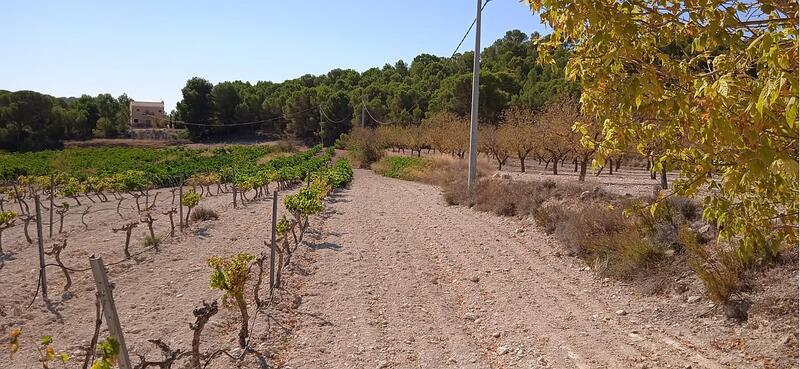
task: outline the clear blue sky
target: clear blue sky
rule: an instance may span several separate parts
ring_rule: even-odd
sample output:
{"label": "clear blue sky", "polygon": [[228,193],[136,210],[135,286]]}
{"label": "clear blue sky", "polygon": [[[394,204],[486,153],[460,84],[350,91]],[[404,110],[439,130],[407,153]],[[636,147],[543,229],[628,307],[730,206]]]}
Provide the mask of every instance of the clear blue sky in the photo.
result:
{"label": "clear blue sky", "polygon": [[[402,59],[408,62],[421,52],[449,56],[474,18],[475,4],[474,0],[417,0],[395,1],[380,0],[300,1],[291,0],[231,1],[64,1],[4,0],[0,17],[0,31],[4,35],[0,65],[0,90],[33,90],[58,96],[74,96],[107,92],[116,96],[124,92],[136,100],[164,100],[169,111],[180,98],[180,91],[188,77],[201,76],[214,83],[227,80],[268,80],[278,82],[308,73],[321,74],[338,67],[361,71]],[[528,34],[537,31],[543,34],[549,33],[526,5],[516,0],[492,0],[483,12],[482,47],[487,46],[510,29],[519,29]],[[472,49],[474,40],[474,34],[462,46],[461,51]]]}

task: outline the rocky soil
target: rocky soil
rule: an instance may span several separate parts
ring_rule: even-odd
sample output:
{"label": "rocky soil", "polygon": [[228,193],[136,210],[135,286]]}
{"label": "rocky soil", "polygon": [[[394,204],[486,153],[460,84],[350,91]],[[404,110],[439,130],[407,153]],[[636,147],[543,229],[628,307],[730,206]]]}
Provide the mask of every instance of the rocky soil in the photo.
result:
{"label": "rocky soil", "polygon": [[301,259],[307,275],[297,275],[292,281],[302,293],[302,303],[297,306],[297,324],[279,361],[287,368],[405,368],[409,367],[508,368],[797,368],[797,269],[790,265],[774,273],[752,309],[749,322],[742,324],[726,320],[720,307],[704,298],[700,284],[693,275],[677,276],[681,288],[656,295],[642,293],[634,282],[625,283],[597,277],[579,259],[563,256],[562,247],[529,221],[499,217],[461,207],[446,206],[436,187],[380,177],[367,171],[358,171],[352,187],[339,193],[319,226],[321,233],[309,245]]}
{"label": "rocky soil", "polygon": [[[244,367],[325,368],[629,368],[797,368],[797,260],[755,278],[747,295],[753,303],[746,324],[726,320],[721,308],[704,298],[701,285],[692,274],[664,274],[666,287],[656,294],[633,281],[623,282],[598,277],[579,259],[566,256],[562,246],[526,219],[505,218],[445,204],[437,187],[376,176],[359,169],[350,188],[336,191],[328,201],[326,212],[311,222],[312,231],[287,272],[284,289],[276,291],[275,304],[255,318],[253,344],[258,353],[237,364],[223,355],[211,363],[210,368]],[[184,233],[169,239],[169,220],[159,213],[170,208],[170,196],[166,188],[159,197],[156,231],[164,240],[159,250],[147,250],[133,259],[108,267],[122,324],[131,355],[159,359],[159,351],[147,340],[162,339],[176,349],[189,350],[193,309],[202,302],[221,298],[221,293],[208,288],[207,256],[262,251],[269,236],[271,200],[255,201],[233,210],[229,194],[202,199],[201,205],[217,210],[221,219],[194,224]],[[67,366],[78,368],[94,326],[94,284],[90,273],[74,272],[71,293],[61,294],[64,279],[57,268],[48,268],[49,304],[37,297],[30,309],[25,309],[35,292],[38,263],[36,246],[27,244],[20,226],[3,233],[4,246],[9,253],[0,272],[0,332],[2,344],[12,328],[23,327],[22,351],[12,360],[2,352],[0,368],[39,368],[35,346],[40,335],[53,335],[56,349],[65,349],[76,358]],[[117,216],[114,203],[94,204],[85,230],[80,222],[80,207],[67,216],[64,234],[46,242],[47,249],[65,236],[69,238],[62,260],[72,268],[88,268],[88,256],[95,254],[109,263],[121,260],[124,235],[110,229],[139,218],[128,199],[122,217]],[[204,352],[226,349],[236,355],[237,311],[224,308],[208,324],[201,344]],[[147,226],[141,225],[134,231],[131,251],[140,253]]]}

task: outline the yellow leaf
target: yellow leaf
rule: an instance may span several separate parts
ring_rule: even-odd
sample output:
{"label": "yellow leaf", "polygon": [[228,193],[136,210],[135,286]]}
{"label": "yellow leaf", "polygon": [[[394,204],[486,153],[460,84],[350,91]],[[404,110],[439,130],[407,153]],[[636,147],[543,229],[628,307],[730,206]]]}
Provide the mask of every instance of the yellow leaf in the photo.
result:
{"label": "yellow leaf", "polygon": [[721,79],[717,81],[717,89],[720,95],[727,97],[729,89],[727,81],[725,79]]}

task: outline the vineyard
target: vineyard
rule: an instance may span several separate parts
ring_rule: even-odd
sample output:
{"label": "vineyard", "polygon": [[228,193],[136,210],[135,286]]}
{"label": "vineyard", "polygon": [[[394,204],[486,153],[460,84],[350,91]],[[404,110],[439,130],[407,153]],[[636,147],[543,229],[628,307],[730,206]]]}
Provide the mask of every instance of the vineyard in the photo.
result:
{"label": "vineyard", "polygon": [[[333,190],[349,183],[353,174],[347,159],[333,160],[333,150],[316,147],[297,153],[284,153],[271,146],[231,147],[208,150],[176,149],[81,149],[21,154],[3,154],[11,165],[3,167],[4,182],[0,199],[0,270],[11,289],[0,300],[1,331],[8,337],[12,356],[8,367],[26,367],[40,361],[46,368],[63,359],[65,367],[102,368],[109,364],[128,362],[132,368],[165,367],[184,362],[194,367],[227,367],[226,360],[245,361],[268,355],[267,341],[272,311],[293,297],[281,286],[283,271],[292,266],[292,256],[313,226],[308,217],[323,212],[325,199]],[[108,294],[101,293],[97,262],[114,290],[112,300],[117,299],[113,318],[109,316]],[[118,340],[114,324],[122,326],[128,342]],[[204,326],[215,313],[221,315],[211,326]],[[234,333],[239,339],[215,339]],[[258,333],[259,348],[252,338]]]}

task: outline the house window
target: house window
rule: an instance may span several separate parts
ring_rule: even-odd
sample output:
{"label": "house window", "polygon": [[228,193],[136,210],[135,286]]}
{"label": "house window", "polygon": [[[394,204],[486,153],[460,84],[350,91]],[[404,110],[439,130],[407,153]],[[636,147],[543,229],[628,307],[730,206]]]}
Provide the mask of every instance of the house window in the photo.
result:
{"label": "house window", "polygon": [[160,113],[162,113],[162,110],[160,109],[157,111]]}
{"label": "house window", "polygon": [[134,119],[134,123],[138,123],[140,121],[138,119]]}
{"label": "house window", "polygon": [[141,110],[139,109],[138,107],[136,110],[137,112]]}

